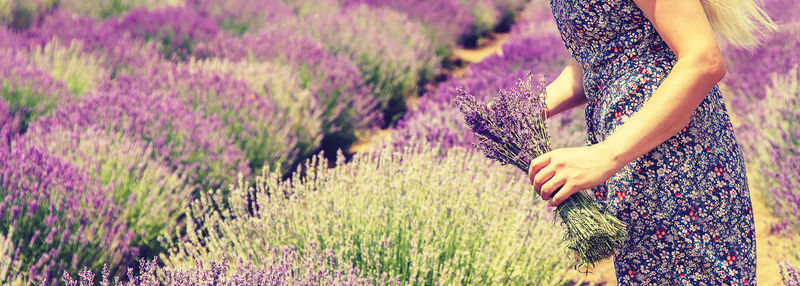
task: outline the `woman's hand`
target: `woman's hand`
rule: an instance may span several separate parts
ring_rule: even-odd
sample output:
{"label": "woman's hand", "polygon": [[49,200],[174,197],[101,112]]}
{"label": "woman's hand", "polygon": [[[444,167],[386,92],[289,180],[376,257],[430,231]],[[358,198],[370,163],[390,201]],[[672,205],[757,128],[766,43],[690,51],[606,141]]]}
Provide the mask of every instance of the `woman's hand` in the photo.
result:
{"label": "woman's hand", "polygon": [[616,157],[603,143],[593,145],[584,147],[557,149],[542,155],[532,161],[529,170],[529,177],[535,190],[543,200],[549,200],[549,206],[554,207],[559,205],[575,192],[601,185],[624,166]]}

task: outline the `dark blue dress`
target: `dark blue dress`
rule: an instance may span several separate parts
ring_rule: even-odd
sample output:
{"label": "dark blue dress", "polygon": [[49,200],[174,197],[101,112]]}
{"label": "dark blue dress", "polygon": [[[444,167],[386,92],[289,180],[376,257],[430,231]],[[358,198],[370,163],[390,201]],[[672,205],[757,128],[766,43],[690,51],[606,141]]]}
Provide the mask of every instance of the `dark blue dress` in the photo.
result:
{"label": "dark blue dress", "polygon": [[[623,285],[724,285],[755,284],[755,240],[752,211],[743,156],[718,88],[715,86],[695,111],[691,122],[680,132],[641,157],[627,165],[605,183],[592,189],[600,205],[628,224],[630,237],[614,258],[618,284]],[[633,0],[551,0],[551,7],[563,39],[572,56],[582,65],[584,73],[583,85],[588,102],[586,109],[589,145],[601,142],[642,107],[670,71],[676,61],[675,56]]]}

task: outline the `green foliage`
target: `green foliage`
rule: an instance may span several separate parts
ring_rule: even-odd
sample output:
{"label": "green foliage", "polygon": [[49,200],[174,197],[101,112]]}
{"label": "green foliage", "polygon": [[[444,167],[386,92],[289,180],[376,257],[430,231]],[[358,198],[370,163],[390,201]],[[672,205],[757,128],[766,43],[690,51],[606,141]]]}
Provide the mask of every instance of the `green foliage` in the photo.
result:
{"label": "green foliage", "polygon": [[228,208],[220,192],[204,197],[193,204],[191,214],[197,222],[188,222],[186,238],[172,242],[168,255],[163,257],[167,265],[180,267],[198,259],[205,262],[212,261],[224,253],[233,261],[270,257],[270,247],[294,246],[300,249],[312,242],[334,252],[338,261],[358,268],[362,274],[373,279],[388,277],[412,285],[484,285],[488,284],[545,285],[561,285],[561,274],[571,265],[561,250],[559,231],[551,222],[552,216],[538,200],[534,200],[530,187],[513,169],[496,166],[480,155],[458,148],[452,150],[442,159],[442,150],[425,147],[396,150],[386,147],[380,150],[359,154],[349,163],[327,169],[321,156],[306,164],[305,177],[296,174],[290,181],[282,181],[280,173],[266,172],[255,180],[255,188],[243,181],[231,192]]}
{"label": "green foliage", "polygon": [[50,73],[54,79],[63,81],[66,85],[71,93],[76,97],[81,97],[91,91],[102,80],[110,77],[110,75],[102,65],[99,59],[96,59],[90,55],[82,53],[82,46],[81,42],[75,41],[71,42],[69,46],[65,47],[57,41],[52,41],[45,46],[40,50],[38,49],[30,54],[30,60],[42,69]]}

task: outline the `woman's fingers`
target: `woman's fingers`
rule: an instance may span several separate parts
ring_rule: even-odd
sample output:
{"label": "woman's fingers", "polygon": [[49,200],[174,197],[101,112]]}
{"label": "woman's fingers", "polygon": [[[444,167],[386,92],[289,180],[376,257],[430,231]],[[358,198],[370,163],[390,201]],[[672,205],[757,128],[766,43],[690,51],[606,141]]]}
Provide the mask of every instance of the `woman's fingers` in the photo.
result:
{"label": "woman's fingers", "polygon": [[556,193],[559,188],[565,184],[566,180],[565,178],[556,174],[550,179],[542,186],[540,191],[540,195],[543,200],[550,200],[551,196]]}
{"label": "woman's fingers", "polygon": [[545,153],[538,157],[533,160],[532,161],[529,168],[529,175],[530,183],[533,184],[534,182],[534,178],[539,171],[550,163],[550,155],[549,153]]}
{"label": "woman's fingers", "polygon": [[549,201],[548,205],[551,207],[555,207],[561,204],[562,203],[569,197],[576,192],[579,191],[574,185],[570,184],[564,184],[558,192],[553,195],[553,196]]}
{"label": "woman's fingers", "polygon": [[533,183],[534,188],[535,192],[541,196],[541,187],[549,180],[555,175],[555,168],[551,166],[547,166],[541,170],[534,176]]}

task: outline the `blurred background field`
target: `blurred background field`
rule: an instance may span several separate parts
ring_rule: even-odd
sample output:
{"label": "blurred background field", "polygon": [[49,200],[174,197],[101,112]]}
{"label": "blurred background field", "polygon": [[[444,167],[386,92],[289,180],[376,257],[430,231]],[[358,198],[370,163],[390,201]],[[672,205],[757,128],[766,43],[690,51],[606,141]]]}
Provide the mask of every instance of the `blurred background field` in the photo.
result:
{"label": "blurred background field", "polygon": [[[186,286],[225,280],[233,285],[592,285],[616,285],[611,261],[578,271],[559,241],[561,230],[550,211],[534,195],[526,180],[508,166],[497,166],[471,147],[471,135],[452,100],[460,86],[487,100],[531,71],[553,78],[569,59],[546,0],[169,0],[0,0],[0,238],[0,283],[5,285],[99,283],[105,275],[147,286],[154,281]],[[800,23],[794,13],[800,6],[796,1],[766,0],[764,6],[781,28],[753,51],[724,47],[729,72],[721,84],[740,140],[746,151],[758,238],[758,283],[764,285],[797,285],[800,260],[800,59]],[[580,108],[549,120],[554,147],[585,145],[585,121]]]}

